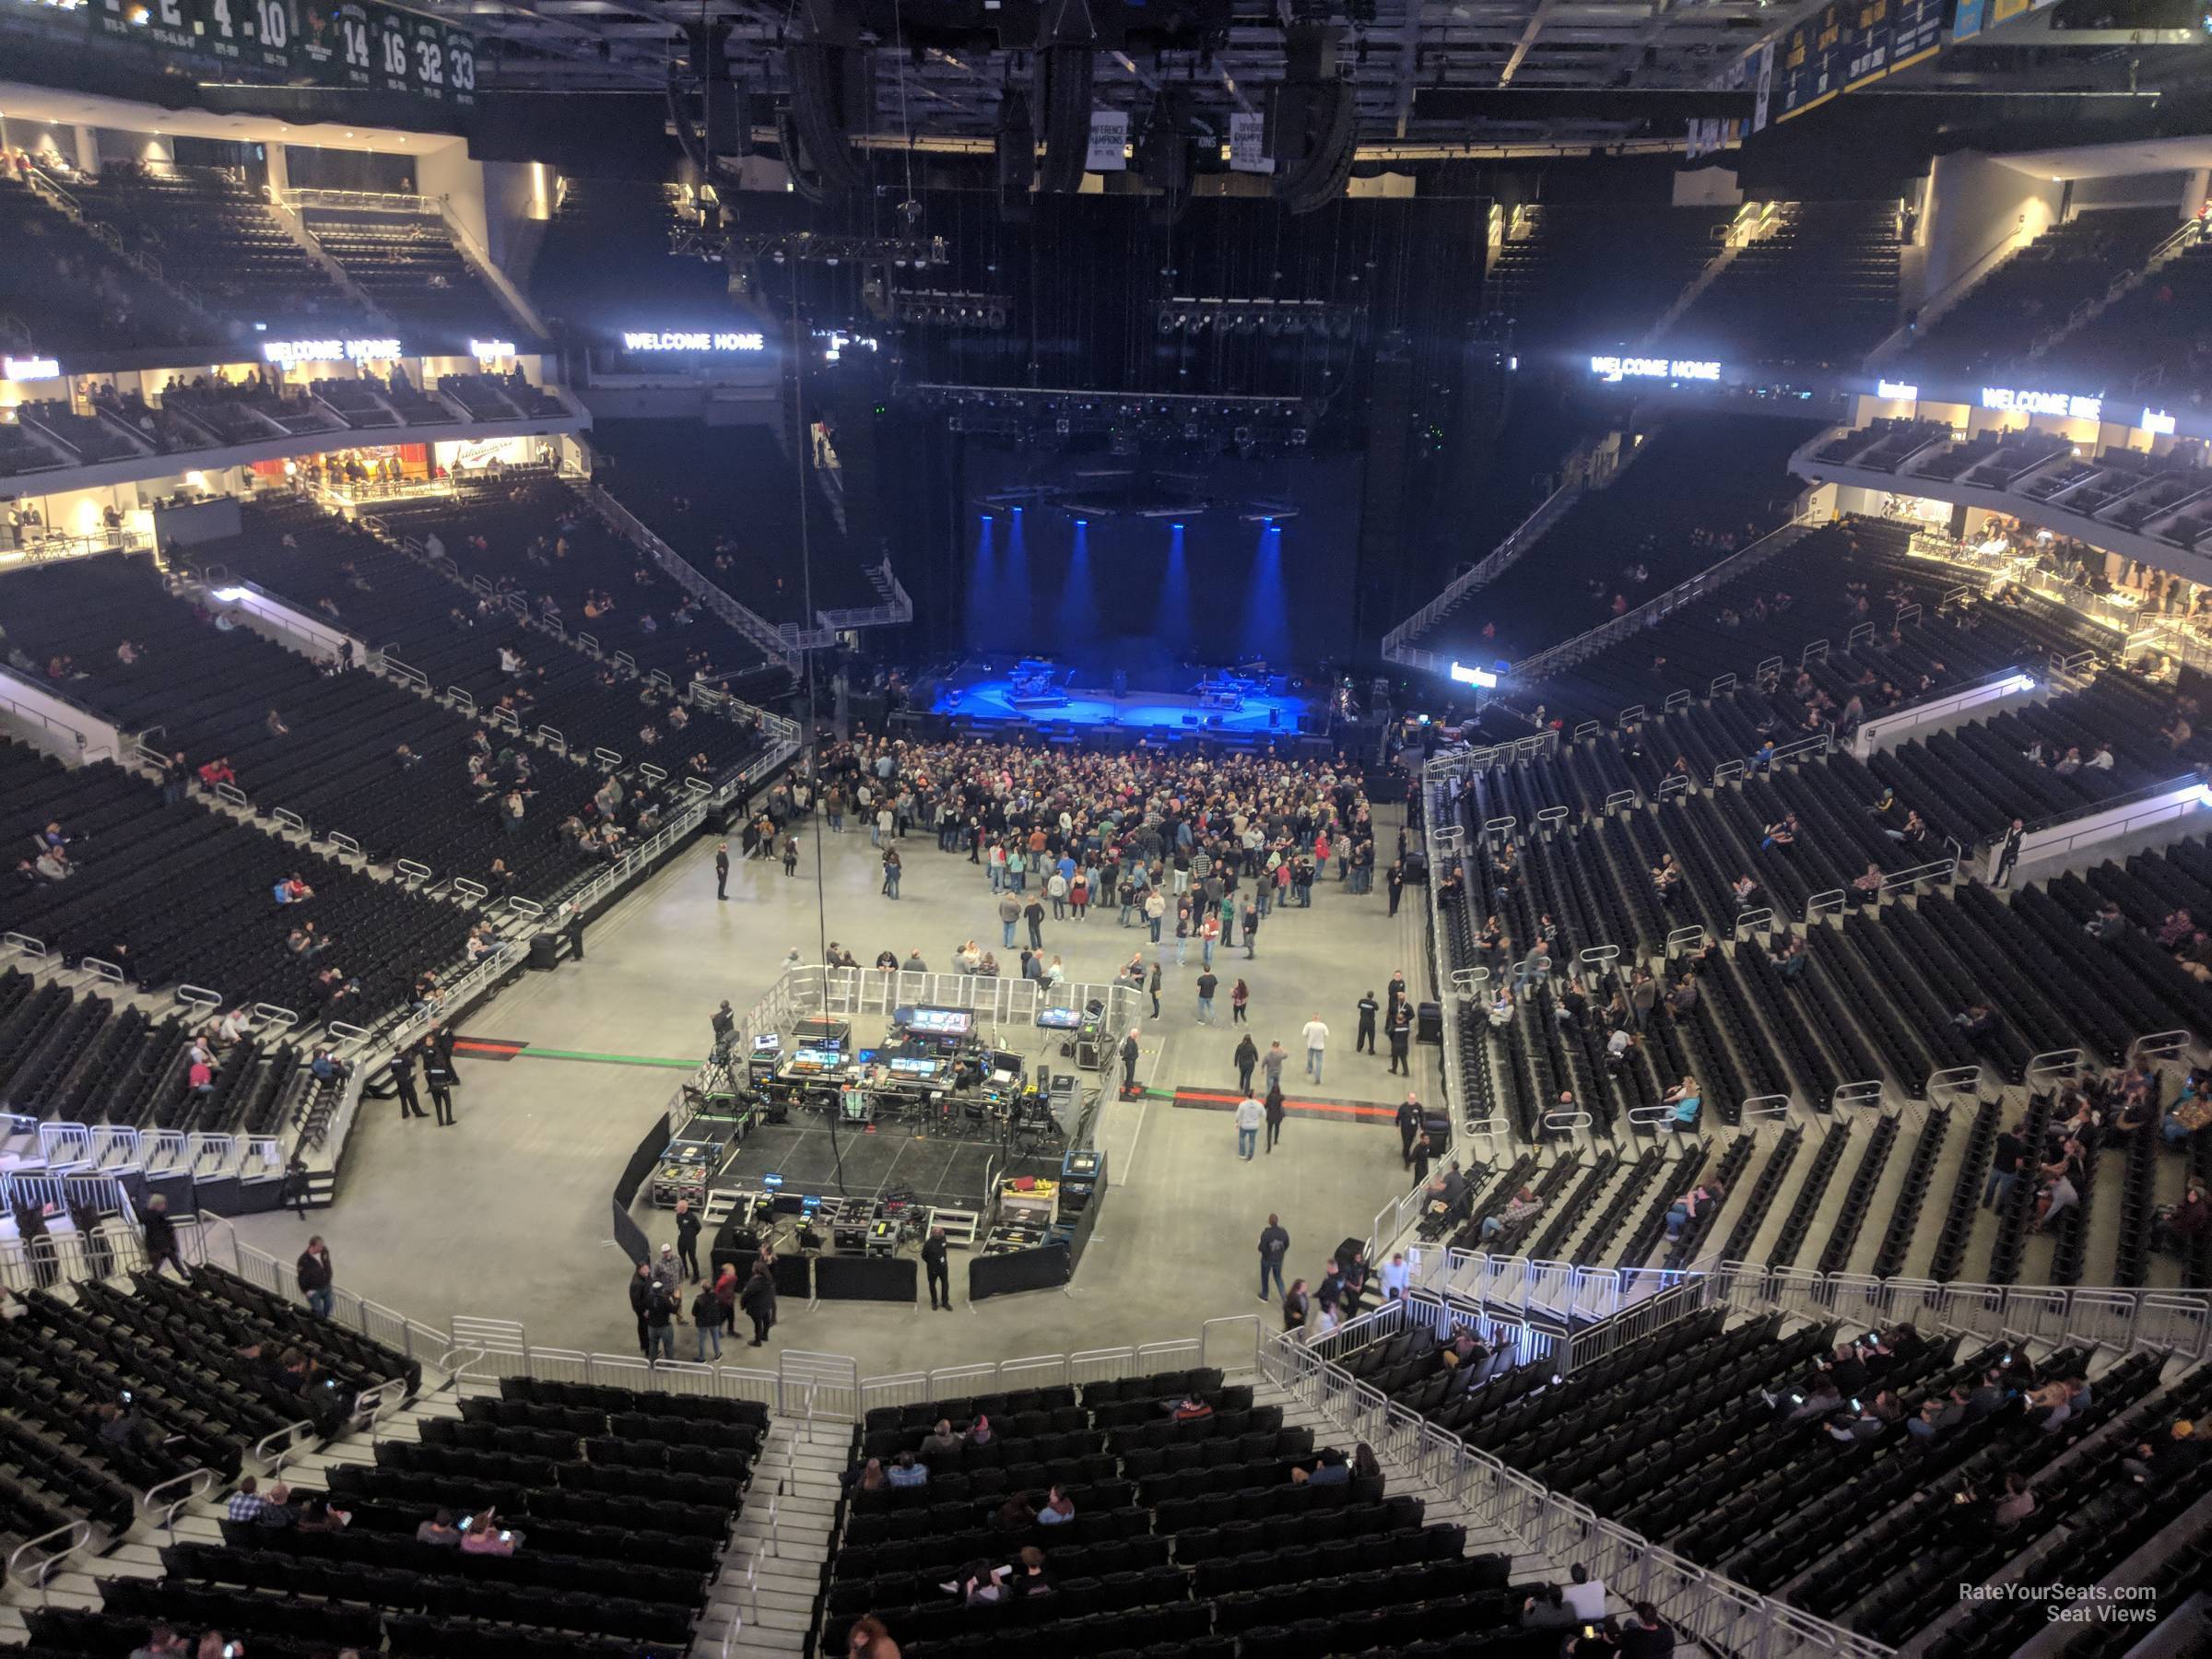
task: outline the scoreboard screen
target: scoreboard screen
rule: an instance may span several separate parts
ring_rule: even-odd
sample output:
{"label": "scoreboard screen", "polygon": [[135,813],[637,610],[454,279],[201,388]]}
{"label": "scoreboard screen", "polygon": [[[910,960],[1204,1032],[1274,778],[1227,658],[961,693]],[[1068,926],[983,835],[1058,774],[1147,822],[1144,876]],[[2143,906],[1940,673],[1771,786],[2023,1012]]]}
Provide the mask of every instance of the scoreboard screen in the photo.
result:
{"label": "scoreboard screen", "polygon": [[476,86],[475,37],[431,18],[359,0],[91,0],[84,8],[93,33],[171,56],[184,55],[274,73],[319,85],[398,93],[466,109],[474,104]]}

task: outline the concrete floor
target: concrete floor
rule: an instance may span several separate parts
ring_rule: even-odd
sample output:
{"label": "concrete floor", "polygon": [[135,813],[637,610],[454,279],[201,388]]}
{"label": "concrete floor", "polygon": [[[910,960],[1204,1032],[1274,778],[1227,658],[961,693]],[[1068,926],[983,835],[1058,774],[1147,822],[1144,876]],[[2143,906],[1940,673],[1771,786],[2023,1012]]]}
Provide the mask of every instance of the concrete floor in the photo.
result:
{"label": "concrete floor", "polygon": [[[695,1061],[709,1045],[708,1016],[724,996],[741,1011],[772,985],[791,947],[816,960],[825,933],[867,962],[881,949],[915,950],[942,972],[964,939],[997,944],[994,901],[981,870],[923,837],[907,841],[901,900],[880,898],[877,859],[865,834],[846,833],[816,843],[805,834],[796,880],[771,863],[735,863],[727,903],[714,901],[712,841],[700,841],[592,927],[584,961],[524,979],[466,1022],[462,1035],[512,1040],[602,1059],[461,1059],[455,1127],[399,1121],[394,1102],[367,1101],[347,1151],[335,1206],[303,1224],[286,1215],[241,1220],[241,1239],[288,1260],[312,1230],[328,1238],[342,1287],[439,1327],[459,1313],[522,1321],[533,1345],[622,1354],[636,1350],[624,1286],[629,1268],[612,1241],[607,1199],[629,1155],[686,1073],[608,1057]],[[1256,1300],[1256,1235],[1272,1209],[1293,1235],[1290,1275],[1317,1277],[1329,1251],[1406,1188],[1389,1123],[1293,1116],[1274,1154],[1241,1164],[1227,1113],[1180,1108],[1159,1095],[1106,1105],[1097,1138],[1109,1153],[1112,1191],[1072,1288],[1006,1297],[948,1314],[851,1304],[784,1307],[770,1355],[786,1347],[853,1354],[865,1374],[1192,1336],[1215,1316],[1272,1312]],[[1228,990],[1239,974],[1249,982],[1254,1041],[1299,1051],[1301,1026],[1316,1011],[1333,1029],[1322,1100],[1393,1105],[1405,1092],[1381,1059],[1352,1053],[1358,996],[1402,968],[1417,998],[1426,994],[1418,892],[1391,919],[1383,892],[1353,898],[1331,880],[1317,887],[1312,910],[1277,913],[1262,928],[1257,957],[1220,953],[1217,1027],[1195,1023],[1196,950],[1180,970],[1168,943],[1162,1018],[1147,1023],[1142,1077],[1156,1090],[1234,1088]],[[1144,936],[1097,910],[1084,923],[1045,924],[1044,940],[1074,982],[1107,982]],[[1415,1082],[1426,1100],[1438,1099],[1436,1050],[1415,1045]],[[636,1212],[654,1242],[673,1236],[665,1211]],[[1397,824],[1387,808],[1377,839],[1389,845]]]}

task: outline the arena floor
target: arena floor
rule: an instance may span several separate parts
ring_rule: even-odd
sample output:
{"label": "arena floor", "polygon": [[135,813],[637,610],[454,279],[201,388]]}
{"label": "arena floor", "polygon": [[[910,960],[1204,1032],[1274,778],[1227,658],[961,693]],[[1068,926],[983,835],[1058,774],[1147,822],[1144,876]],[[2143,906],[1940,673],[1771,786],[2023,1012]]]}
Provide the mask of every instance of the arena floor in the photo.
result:
{"label": "arena floor", "polygon": [[[584,961],[524,979],[464,1025],[464,1037],[532,1045],[520,1055],[463,1049],[454,1127],[400,1120],[394,1101],[365,1100],[331,1210],[241,1220],[242,1239],[289,1260],[313,1230],[328,1239],[340,1286],[441,1327],[455,1313],[521,1321],[534,1345],[619,1353],[636,1351],[623,1260],[609,1235],[606,1200],[632,1148],[709,1041],[709,1015],[724,996],[742,1010],[771,985],[794,946],[814,960],[822,930],[866,962],[887,947],[946,971],[963,940],[997,944],[994,902],[981,870],[923,837],[907,841],[901,900],[886,900],[865,833],[822,837],[825,880],[818,904],[814,840],[806,835],[796,880],[773,863],[735,862],[727,903],[715,901],[712,840],[700,841],[591,927]],[[1112,1192],[1071,1289],[1009,1296],[948,1315],[847,1303],[782,1309],[774,1346],[853,1353],[866,1371],[907,1370],[1196,1335],[1205,1318],[1258,1312],[1256,1235],[1273,1210],[1293,1236],[1290,1275],[1317,1278],[1329,1249],[1406,1190],[1388,1111],[1405,1093],[1384,1058],[1353,1054],[1357,998],[1402,968],[1418,994],[1424,909],[1418,890],[1393,920],[1382,890],[1353,898],[1332,879],[1318,886],[1311,911],[1277,912],[1262,929],[1256,959],[1220,952],[1217,1026],[1195,1022],[1196,948],[1181,969],[1168,942],[1162,1017],[1145,1030],[1144,1100],[1108,1103],[1098,1139],[1109,1153]],[[1280,1040],[1295,1055],[1284,1077],[1295,1106],[1276,1152],[1242,1164],[1221,1097],[1236,1087],[1227,991],[1240,974],[1249,982],[1254,1041]],[[1075,982],[1108,981],[1144,936],[1096,910],[1084,923],[1045,923],[1044,941]],[[1332,1027],[1329,1059],[1319,1087],[1302,1079],[1300,1030],[1315,1011]],[[1438,1099],[1436,1051],[1414,1045],[1415,1080],[1425,1100]],[[665,1211],[637,1211],[654,1241],[673,1236]],[[1398,808],[1382,808],[1377,840],[1394,842]]]}

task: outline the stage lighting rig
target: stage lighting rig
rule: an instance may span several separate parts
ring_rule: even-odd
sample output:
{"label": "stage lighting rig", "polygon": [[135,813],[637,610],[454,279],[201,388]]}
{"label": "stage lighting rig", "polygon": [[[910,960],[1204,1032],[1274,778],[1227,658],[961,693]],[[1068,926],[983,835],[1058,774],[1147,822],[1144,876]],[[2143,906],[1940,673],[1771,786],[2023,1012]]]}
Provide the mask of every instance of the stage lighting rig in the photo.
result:
{"label": "stage lighting rig", "polygon": [[1316,300],[1243,299],[1173,297],[1156,306],[1156,326],[1160,335],[1202,334],[1210,328],[1224,334],[1232,334],[1349,338],[1360,328],[1367,312],[1364,306],[1337,304]]}
{"label": "stage lighting rig", "polygon": [[834,234],[812,231],[738,232],[726,237],[724,257],[732,263],[879,264],[918,267],[943,265],[949,261],[949,245],[944,237],[886,238]]}
{"label": "stage lighting rig", "polygon": [[890,315],[894,320],[927,326],[1004,329],[1012,302],[1006,295],[959,290],[893,288],[888,295]]}

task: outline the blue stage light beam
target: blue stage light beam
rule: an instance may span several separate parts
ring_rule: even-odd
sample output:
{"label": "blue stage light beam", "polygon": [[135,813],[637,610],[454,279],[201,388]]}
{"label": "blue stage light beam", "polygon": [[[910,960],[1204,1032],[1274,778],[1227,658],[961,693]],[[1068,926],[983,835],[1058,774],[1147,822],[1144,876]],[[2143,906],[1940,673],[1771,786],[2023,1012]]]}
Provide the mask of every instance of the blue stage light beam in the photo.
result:
{"label": "blue stage light beam", "polygon": [[992,513],[981,513],[965,600],[964,637],[970,648],[987,648],[984,632],[988,612],[984,596],[999,591],[994,568],[995,522]]}
{"label": "blue stage light beam", "polygon": [[1078,518],[1073,521],[1070,558],[1061,595],[1055,633],[1057,648],[1066,651],[1096,631],[1097,624],[1088,544],[1088,520]]}
{"label": "blue stage light beam", "polygon": [[985,604],[994,620],[984,631],[993,649],[1027,650],[1036,624],[1026,547],[1025,521],[1020,507],[1014,507],[1006,540],[1005,550],[999,560],[994,588],[984,597],[971,596],[971,604]]}
{"label": "blue stage light beam", "polygon": [[1241,659],[1263,658],[1271,661],[1288,661],[1291,654],[1291,628],[1282,563],[1282,529],[1271,521],[1265,521],[1260,528],[1252,571],[1246,584],[1247,601],[1238,643],[1238,654]]}
{"label": "blue stage light beam", "polygon": [[1171,525],[1169,558],[1158,606],[1156,632],[1160,639],[1180,653],[1191,643],[1191,602],[1185,550],[1185,525],[1180,522]]}

